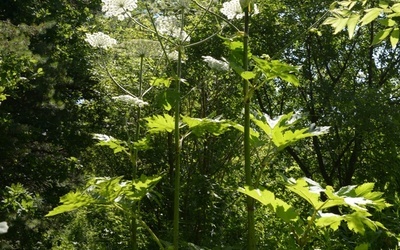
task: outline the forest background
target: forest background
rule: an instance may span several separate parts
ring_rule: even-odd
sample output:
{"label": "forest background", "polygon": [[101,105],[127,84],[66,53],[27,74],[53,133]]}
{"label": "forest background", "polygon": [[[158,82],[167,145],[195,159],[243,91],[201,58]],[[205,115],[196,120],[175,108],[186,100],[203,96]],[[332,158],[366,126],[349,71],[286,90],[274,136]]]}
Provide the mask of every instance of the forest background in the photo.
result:
{"label": "forest background", "polygon": [[[396,1],[229,1],[170,1],[2,0],[0,6],[0,222],[7,222],[8,231],[0,227],[0,249],[342,249],[398,249],[399,235],[399,191],[400,163],[398,149],[400,116],[398,27],[399,5]],[[123,8],[112,9],[112,2],[122,4]],[[108,35],[99,40],[97,31]]]}

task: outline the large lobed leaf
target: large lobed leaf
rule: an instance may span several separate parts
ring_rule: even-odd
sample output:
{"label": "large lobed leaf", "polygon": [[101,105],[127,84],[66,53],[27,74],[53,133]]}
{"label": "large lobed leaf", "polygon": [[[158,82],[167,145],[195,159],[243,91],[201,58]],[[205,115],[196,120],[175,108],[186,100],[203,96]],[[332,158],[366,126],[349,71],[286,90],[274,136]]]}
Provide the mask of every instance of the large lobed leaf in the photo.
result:
{"label": "large lobed leaf", "polygon": [[165,114],[161,115],[156,115],[144,119],[147,121],[147,125],[149,129],[148,132],[151,133],[168,132],[172,132],[175,128],[174,118],[168,114]]}
{"label": "large lobed leaf", "polygon": [[293,207],[284,201],[280,199],[275,197],[274,193],[264,188],[256,189],[251,188],[247,186],[243,188],[239,188],[238,191],[247,195],[257,200],[271,209],[283,220],[288,223],[293,221],[297,221],[299,217],[297,213]]}
{"label": "large lobed leaf", "polygon": [[263,119],[259,119],[252,117],[253,122],[266,133],[271,140],[278,149],[281,150],[290,145],[296,142],[301,139],[309,137],[322,135],[328,133],[329,127],[320,127],[310,126],[309,128],[297,129],[293,129],[293,127],[297,122],[299,117],[291,112],[291,113],[284,115],[279,116],[273,119],[265,114]]}
{"label": "large lobed leaf", "polygon": [[112,205],[116,203],[120,203],[122,204],[135,202],[141,200],[158,182],[161,178],[161,176],[147,177],[142,175],[140,179],[132,181],[123,181],[122,176],[113,178],[103,177],[96,177],[89,180],[84,190],[72,191],[60,198],[60,202],[62,205],[58,206],[48,213],[45,217],[53,216],[62,213],[72,211],[79,208],[94,205]]}
{"label": "large lobed leaf", "polygon": [[206,133],[210,133],[217,136],[222,134],[226,132],[230,127],[234,127],[236,125],[232,122],[227,120],[221,119],[199,118],[194,118],[186,116],[182,116],[182,120],[193,132],[195,134],[198,136],[202,136]]}

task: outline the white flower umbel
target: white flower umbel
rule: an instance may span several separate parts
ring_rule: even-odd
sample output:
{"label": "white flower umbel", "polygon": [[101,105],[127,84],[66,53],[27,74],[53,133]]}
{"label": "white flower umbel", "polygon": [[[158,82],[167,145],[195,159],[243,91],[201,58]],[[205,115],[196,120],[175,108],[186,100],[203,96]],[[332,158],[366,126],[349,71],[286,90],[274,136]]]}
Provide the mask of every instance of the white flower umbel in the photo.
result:
{"label": "white flower umbel", "polygon": [[185,31],[180,29],[180,23],[178,19],[176,17],[172,16],[159,16],[155,21],[155,23],[157,30],[160,34],[170,36],[174,38],[178,39],[182,41],[189,42],[191,38],[190,37]]}
{"label": "white flower umbel", "polygon": [[91,33],[86,33],[86,37],[85,41],[89,43],[92,47],[99,48],[107,49],[117,44],[117,41],[109,36],[101,32],[95,32],[97,33],[89,34]]}
{"label": "white flower umbel", "polygon": [[119,96],[112,97],[112,99],[116,99],[115,100],[127,103],[130,103],[135,105],[139,107],[143,107],[149,104],[146,102],[136,97],[135,97],[128,95],[121,95]]}
{"label": "white flower umbel", "polygon": [[8,222],[2,221],[4,222],[0,222],[0,234],[2,234],[7,233],[7,232],[9,228],[8,224],[6,223]]}
{"label": "white flower umbel", "polygon": [[136,57],[146,57],[148,58],[153,57],[157,57],[161,55],[161,47],[159,43],[159,42],[151,40],[143,39],[136,39],[123,43],[123,45]]}
{"label": "white flower umbel", "polygon": [[178,61],[178,51],[175,50],[167,54],[167,57],[172,61]]}
{"label": "white flower umbel", "polygon": [[105,14],[106,17],[111,17],[116,16],[119,20],[123,20],[130,17],[130,12],[137,8],[137,0],[102,0],[103,6],[102,5],[102,10]]}
{"label": "white flower umbel", "polygon": [[210,56],[202,56],[203,60],[207,63],[210,68],[220,71],[227,71],[229,70],[229,66],[227,62],[225,61],[218,60]]}
{"label": "white flower umbel", "polygon": [[[223,8],[220,9],[220,12],[226,16],[228,20],[235,19],[240,19],[244,17],[244,13],[240,3],[240,0],[231,0],[231,1],[223,3]],[[259,14],[259,10],[256,4],[254,4],[252,9],[251,10],[253,15]]]}

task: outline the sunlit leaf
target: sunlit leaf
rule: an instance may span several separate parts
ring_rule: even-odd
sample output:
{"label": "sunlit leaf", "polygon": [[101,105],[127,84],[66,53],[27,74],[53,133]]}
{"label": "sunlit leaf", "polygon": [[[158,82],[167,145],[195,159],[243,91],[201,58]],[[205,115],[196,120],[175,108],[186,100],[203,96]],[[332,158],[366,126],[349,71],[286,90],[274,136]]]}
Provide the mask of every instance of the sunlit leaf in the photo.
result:
{"label": "sunlit leaf", "polygon": [[391,8],[391,10],[397,13],[400,13],[400,3],[398,3],[394,4]]}
{"label": "sunlit leaf", "polygon": [[247,195],[255,199],[271,209],[277,214],[277,216],[284,220],[285,222],[289,223],[289,222],[298,220],[298,214],[292,206],[280,199],[275,197],[274,193],[264,188],[253,189],[247,186],[244,188],[239,188],[238,191]]}
{"label": "sunlit leaf", "polygon": [[62,213],[72,211],[79,208],[93,204],[96,200],[90,196],[79,191],[75,192],[71,192],[65,195],[60,198],[60,202],[64,204],[59,206],[58,206],[51,211],[46,215],[46,217],[53,216]]}
{"label": "sunlit leaf", "polygon": [[248,80],[255,78],[256,74],[254,72],[250,71],[242,71],[244,72],[240,72],[242,73],[240,74],[243,79]]}
{"label": "sunlit leaf", "polygon": [[161,176],[147,177],[143,175],[138,180],[132,181],[126,181],[122,180],[122,176],[112,178],[104,177],[94,177],[88,181],[85,188],[81,190],[69,193],[60,198],[60,202],[62,205],[58,206],[48,213],[46,216],[53,216],[62,213],[93,205],[99,205],[103,206],[108,205],[112,205],[118,203],[122,204],[135,202],[141,200],[154,186],[161,178]]}
{"label": "sunlit leaf", "polygon": [[400,36],[399,28],[394,28],[390,36],[390,41],[393,49],[395,49],[399,40],[399,34]]}
{"label": "sunlit leaf", "polygon": [[310,126],[309,128],[297,129],[292,128],[297,122],[300,117],[298,114],[290,113],[288,114],[279,116],[275,118],[271,118],[265,114],[263,118],[259,119],[252,117],[253,122],[266,133],[271,140],[278,149],[281,150],[290,145],[296,142],[301,139],[309,137],[322,135],[328,133],[330,127],[320,127]]}
{"label": "sunlit leaf", "polygon": [[168,114],[165,114],[161,115],[157,115],[150,117],[144,119],[147,121],[147,125],[149,129],[148,132],[151,133],[168,132],[172,132],[175,128],[174,118]]}
{"label": "sunlit leaf", "polygon": [[347,24],[348,32],[350,40],[351,39],[353,38],[356,26],[360,18],[360,15],[356,14],[352,14],[349,18]]}
{"label": "sunlit leaf", "polygon": [[364,11],[368,13],[366,13],[361,20],[361,26],[367,25],[368,24],[373,21],[379,16],[382,11],[382,9],[380,8],[370,8],[372,9],[368,9]]}
{"label": "sunlit leaf", "polygon": [[168,87],[170,86],[173,79],[171,78],[159,78],[153,77],[151,81],[150,82],[151,85],[154,86],[163,86]]}
{"label": "sunlit leaf", "polygon": [[104,134],[93,134],[93,138],[100,141],[95,145],[110,147],[109,148],[113,150],[114,154],[116,154],[120,152],[125,152],[123,153],[129,154],[129,149],[126,142]]}
{"label": "sunlit leaf", "polygon": [[319,213],[320,217],[316,220],[316,225],[319,227],[329,227],[335,231],[337,230],[340,225],[341,221],[345,219],[341,216],[336,214],[330,213]]}
{"label": "sunlit leaf", "polygon": [[256,64],[256,67],[264,73],[267,79],[271,79],[280,78],[283,80],[292,84],[295,86],[299,86],[299,81],[297,77],[296,78],[296,73],[298,73],[298,68],[294,66],[285,63],[278,60],[271,60],[263,59],[253,56],[252,58]]}
{"label": "sunlit leaf", "polygon": [[141,139],[135,142],[133,142],[134,148],[138,150],[147,150],[151,148],[149,140],[146,138],[142,138],[144,139]]}
{"label": "sunlit leaf", "polygon": [[320,195],[319,193],[311,192],[309,186],[305,178],[300,178],[294,183],[288,183],[286,186],[288,189],[297,194],[307,201],[307,202],[311,204],[313,208],[318,210],[323,204],[324,203],[320,201]]}
{"label": "sunlit leaf", "polygon": [[198,118],[194,118],[186,116],[182,116],[182,121],[187,124],[192,131],[198,136],[202,136],[206,133],[210,133],[217,136],[227,131],[229,128],[234,126],[233,122],[226,120],[220,119]]}

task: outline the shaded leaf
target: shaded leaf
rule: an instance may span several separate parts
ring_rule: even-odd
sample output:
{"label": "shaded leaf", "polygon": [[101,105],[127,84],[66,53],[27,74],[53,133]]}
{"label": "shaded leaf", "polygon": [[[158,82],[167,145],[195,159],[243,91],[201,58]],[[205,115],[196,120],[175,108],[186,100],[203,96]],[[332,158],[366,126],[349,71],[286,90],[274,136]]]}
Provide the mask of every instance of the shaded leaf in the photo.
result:
{"label": "shaded leaf", "polygon": [[387,28],[389,29],[385,29],[380,31],[374,36],[373,40],[372,45],[375,45],[379,43],[385,39],[391,32],[394,29],[392,28]]}

